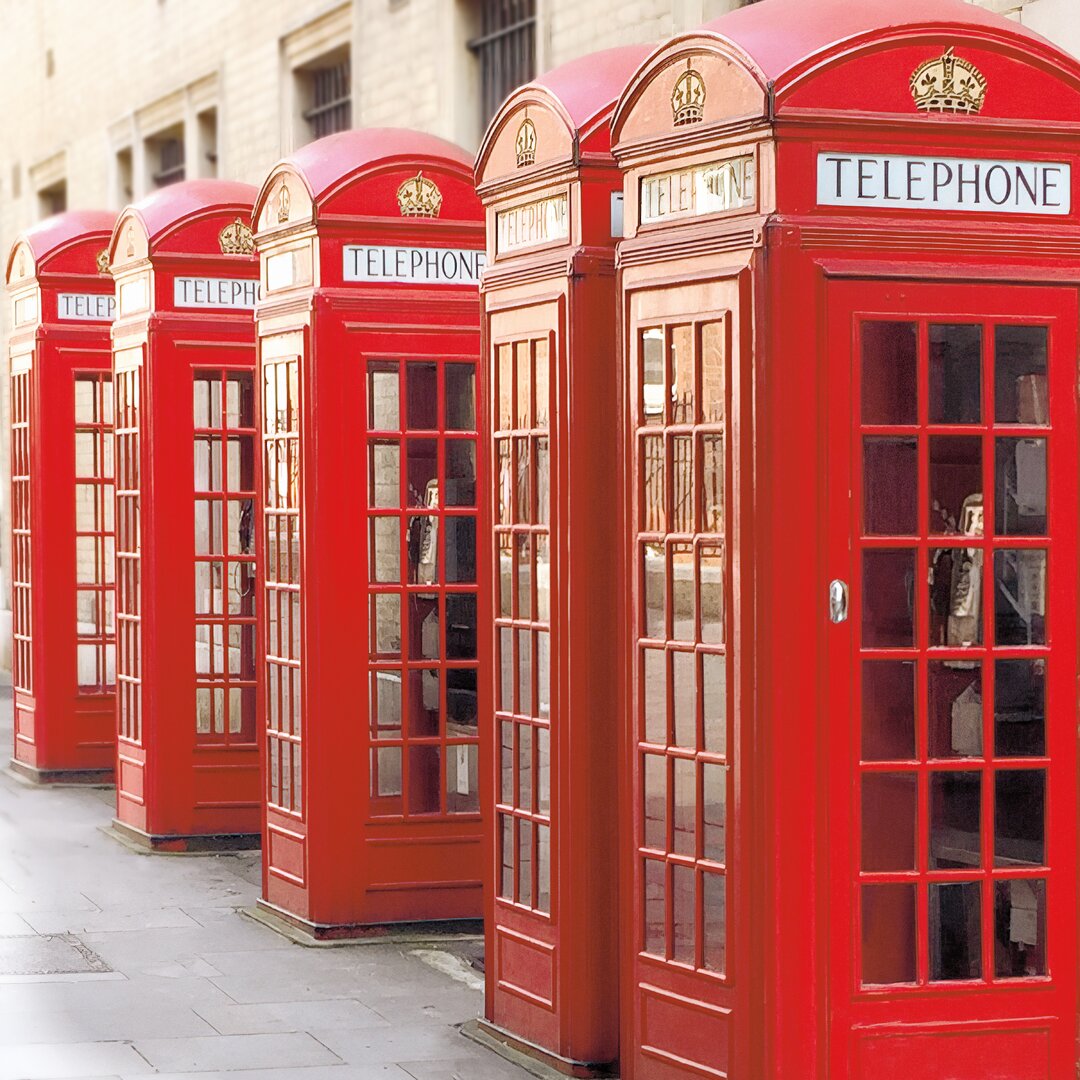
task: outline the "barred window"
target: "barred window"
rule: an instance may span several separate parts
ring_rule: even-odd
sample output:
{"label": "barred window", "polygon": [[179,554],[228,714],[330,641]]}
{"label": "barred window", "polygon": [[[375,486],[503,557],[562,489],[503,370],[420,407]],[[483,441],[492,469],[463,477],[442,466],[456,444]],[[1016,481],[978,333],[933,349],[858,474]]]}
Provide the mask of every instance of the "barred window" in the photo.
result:
{"label": "barred window", "polygon": [[302,112],[313,140],[338,132],[348,130],[352,124],[351,91],[351,58],[347,55],[330,63],[323,62],[300,73],[308,82],[307,98],[311,104]]}
{"label": "barred window", "polygon": [[485,128],[508,94],[520,85],[531,80],[536,75],[536,0],[481,0],[479,11],[480,34],[466,44],[479,61],[481,88],[481,126]]}

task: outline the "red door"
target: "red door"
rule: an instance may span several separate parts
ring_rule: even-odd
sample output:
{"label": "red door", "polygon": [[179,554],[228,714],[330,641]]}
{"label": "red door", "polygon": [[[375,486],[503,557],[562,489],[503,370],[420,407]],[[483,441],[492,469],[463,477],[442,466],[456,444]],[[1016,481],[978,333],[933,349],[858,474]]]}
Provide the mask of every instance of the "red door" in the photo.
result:
{"label": "red door", "polygon": [[855,1080],[1045,1080],[1073,1075],[1076,992],[1076,292],[1054,288],[850,283],[832,286],[827,371],[829,431],[828,579],[822,584],[831,670],[822,734],[830,766],[829,1076]]}

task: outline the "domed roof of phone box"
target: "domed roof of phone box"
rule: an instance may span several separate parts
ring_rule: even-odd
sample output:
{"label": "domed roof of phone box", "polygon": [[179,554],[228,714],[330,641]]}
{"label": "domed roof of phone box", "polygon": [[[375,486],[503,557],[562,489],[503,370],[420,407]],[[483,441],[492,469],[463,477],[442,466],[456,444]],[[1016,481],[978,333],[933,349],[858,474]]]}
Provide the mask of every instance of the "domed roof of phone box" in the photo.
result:
{"label": "domed roof of phone box", "polygon": [[74,243],[83,243],[96,238],[99,243],[107,243],[116,221],[116,213],[94,210],[66,211],[52,216],[28,228],[19,234],[9,254],[9,263],[20,243],[25,243],[33,257],[39,271],[46,260]]}

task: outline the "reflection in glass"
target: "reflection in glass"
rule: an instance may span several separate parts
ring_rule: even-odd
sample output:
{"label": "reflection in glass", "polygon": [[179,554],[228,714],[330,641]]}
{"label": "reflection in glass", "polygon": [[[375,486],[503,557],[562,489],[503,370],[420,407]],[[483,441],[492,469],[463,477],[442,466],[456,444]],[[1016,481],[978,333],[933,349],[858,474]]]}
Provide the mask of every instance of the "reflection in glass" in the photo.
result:
{"label": "reflection in glass", "polygon": [[519,903],[531,906],[533,902],[533,821],[518,819],[518,834],[517,895]]}
{"label": "reflection in glass", "polygon": [[929,371],[930,423],[959,424],[979,423],[982,417],[981,395],[982,329],[979,325],[955,324],[932,324],[929,329],[930,366]]}
{"label": "reflection in glass", "polygon": [[440,707],[440,674],[438,669],[409,669],[408,674],[408,727],[409,735],[415,737],[435,737],[439,735]]}
{"label": "reflection in glass", "polygon": [[666,863],[653,859],[645,859],[643,878],[643,932],[642,947],[645,952],[661,958],[666,958]]}
{"label": "reflection in glass", "polygon": [[884,985],[916,982],[916,886],[912,884],[869,884],[862,886],[862,981],[864,985]]}
{"label": "reflection in glass", "polygon": [[929,884],[930,958],[930,981],[980,979],[982,974],[981,941],[981,886],[979,882]]}
{"label": "reflection in glass", "polygon": [[675,436],[671,438],[672,454],[671,482],[672,488],[672,508],[671,531],[678,533],[693,533],[695,525],[696,488],[694,478],[693,439],[689,436]]}
{"label": "reflection in glass", "polygon": [[409,593],[408,598],[408,611],[410,646],[409,651],[409,659],[413,660],[440,659],[439,598],[437,594],[419,593]]}
{"label": "reflection in glass", "polygon": [[930,778],[930,869],[972,869],[981,866],[981,774],[977,772],[934,771]]}
{"label": "reflection in glass", "polygon": [[549,339],[545,337],[535,340],[534,345],[535,414],[534,423],[537,428],[545,428],[549,421],[549,399],[550,393],[549,370]]}
{"label": "reflection in glass", "polygon": [[720,863],[726,863],[727,767],[706,763],[702,765],[703,780],[702,839],[703,858]]}
{"label": "reflection in glass", "polygon": [[401,778],[401,747],[384,747],[372,750],[373,768],[371,796],[382,799],[395,797],[399,798],[396,804],[379,808],[384,812],[400,813],[400,798],[402,790]]}
{"label": "reflection in glass", "polygon": [[510,344],[502,344],[497,347],[498,391],[498,406],[499,430],[504,431],[512,430],[513,424],[513,369],[512,350]]}
{"label": "reflection in glass", "polygon": [[499,627],[499,636],[500,690],[498,707],[501,712],[514,713],[513,689],[514,685],[513,630],[507,627]]}
{"label": "reflection in glass", "polygon": [[726,754],[727,736],[726,656],[704,652],[701,656],[702,695],[704,739],[704,749],[710,753]]}
{"label": "reflection in glass", "polygon": [[499,577],[499,617],[504,618],[512,618],[512,603],[514,568],[513,555],[513,535],[508,533],[499,533],[498,537]]}
{"label": "reflection in glass", "polygon": [[659,649],[646,649],[642,651],[644,676],[643,680],[644,740],[653,744],[667,745],[668,741],[666,679],[666,653]]}
{"label": "reflection in glass", "polygon": [[550,814],[551,765],[550,754],[550,731],[546,728],[539,726],[536,730],[537,750],[537,812],[543,814]]}
{"label": "reflection in glass", "polygon": [[476,443],[472,440],[454,439],[446,441],[446,481],[445,506],[476,506]]}
{"label": "reflection in glass", "polygon": [[399,593],[373,594],[371,601],[372,634],[375,646],[374,657],[392,657],[401,655],[401,599]]}
{"label": "reflection in glass", "polygon": [[648,436],[641,440],[640,447],[643,474],[641,518],[642,532],[667,532],[664,475],[664,444],[661,436]]}
{"label": "reflection in glass", "polygon": [[695,654],[691,652],[676,651],[671,654],[673,669],[673,696],[675,736],[675,745],[696,750],[698,741],[697,734],[697,700],[695,670]]}
{"label": "reflection in glass", "polygon": [[500,738],[500,764],[499,803],[506,805],[513,805],[514,799],[513,785],[514,781],[514,722],[504,720],[499,722]]}
{"label": "reflection in glass", "polygon": [[722,547],[703,546],[700,550],[698,575],[699,607],[701,626],[701,642],[705,644],[723,644],[725,639],[724,616],[724,568]]}
{"label": "reflection in glass", "polygon": [[437,367],[435,363],[410,361],[407,365],[406,391],[407,395],[407,427],[414,431],[432,431],[438,428],[437,403],[438,399],[437,382]]}
{"label": "reflection in glass", "polygon": [[378,739],[399,738],[401,734],[401,676],[399,671],[374,670],[369,673],[369,688],[371,707],[372,737]]}
{"label": "reflection in glass", "polygon": [[476,581],[476,521],[473,516],[447,515],[443,520],[446,534],[445,547],[446,572],[445,579],[447,583],[472,583]]}
{"label": "reflection in glass", "polygon": [[478,746],[474,744],[456,744],[445,747],[446,805],[448,813],[479,813],[478,766]]}
{"label": "reflection in glass", "polygon": [[526,438],[514,439],[515,449],[516,475],[516,484],[514,492],[514,504],[515,522],[522,524],[528,524],[532,521],[530,454],[530,441]]}
{"label": "reflection in glass", "polygon": [[649,329],[642,332],[641,338],[642,358],[642,380],[641,423],[647,425],[661,425],[664,421],[664,334],[662,329]]}
{"label": "reflection in glass", "polygon": [[498,524],[507,525],[512,524],[513,506],[512,441],[508,439],[500,439],[497,444],[499,488],[498,493]]}
{"label": "reflection in glass", "polygon": [[694,364],[694,340],[693,327],[684,325],[671,328],[670,333],[671,367],[671,424],[692,424],[694,420],[694,399],[695,395]]}
{"label": "reflection in glass", "polygon": [[680,757],[673,760],[674,780],[673,786],[674,798],[672,840],[672,851],[677,854],[696,856],[697,783],[697,772],[694,760]]}
{"label": "reflection in glass", "polygon": [[703,955],[702,966],[707,970],[721,974],[726,973],[726,875],[706,872],[702,875],[703,897]]}
{"label": "reflection in glass", "polygon": [[549,538],[545,535],[537,535],[535,539],[536,549],[536,579],[537,609],[536,618],[541,621],[548,621],[550,617],[551,566],[550,561]]}
{"label": "reflection in glass", "polygon": [[930,506],[929,517],[931,533],[983,537],[983,501],[982,440],[978,437],[932,436],[929,440]]}
{"label": "reflection in glass", "polygon": [[514,856],[515,852],[514,829],[514,816],[500,814],[500,875],[499,896],[512,901],[514,896]]}
{"label": "reflection in glass", "polygon": [[994,752],[997,757],[1042,756],[1046,753],[1045,728],[1046,659],[1025,660],[995,660],[994,723]]}
{"label": "reflection in glass", "polygon": [[463,736],[473,736],[477,735],[478,715],[477,688],[477,673],[475,669],[449,668],[445,671],[447,731],[448,735]]}
{"label": "reflection in glass", "polygon": [[995,639],[997,645],[1045,645],[1046,581],[1046,550],[1024,549],[1019,550],[997,550],[994,555],[995,601]]}
{"label": "reflection in glass", "polygon": [[518,761],[517,774],[517,807],[530,812],[533,808],[533,728],[526,724],[518,724],[518,734],[517,757]]}
{"label": "reflection in glass", "polygon": [[917,802],[917,780],[914,773],[862,773],[862,870],[869,872],[907,871],[915,869]]}
{"label": "reflection in glass", "polygon": [[997,881],[994,885],[994,955],[995,977],[1004,979],[1043,976],[1047,975],[1046,958],[1046,880],[1025,878],[1006,881]]}
{"label": "reflection in glass", "polygon": [[995,328],[995,417],[998,423],[1044,426],[1049,423],[1047,376],[1048,332],[1047,327],[1033,327],[1002,325]]}
{"label": "reflection in glass", "polygon": [[929,602],[929,645],[964,648],[980,644],[983,636],[982,602],[984,553],[981,548],[955,548],[930,549]]}
{"label": "reflection in glass", "polygon": [[696,590],[694,549],[691,543],[676,543],[671,546],[671,570],[669,578],[672,584],[672,639],[689,643],[695,640],[695,596]]}
{"label": "reflection in glass", "polygon": [[862,668],[862,761],[909,760],[915,758],[915,663],[906,661],[864,661]]}
{"label": "reflection in glass", "polygon": [[702,456],[703,460],[702,503],[703,516],[702,531],[719,535],[725,532],[725,515],[724,496],[725,472],[724,435],[706,435],[701,438]]}
{"label": "reflection in glass", "polygon": [[515,559],[517,574],[517,618],[521,620],[533,620],[532,561],[532,551],[531,536],[527,534],[517,534],[516,539],[516,555]]}
{"label": "reflection in glass", "polygon": [[930,758],[942,759],[958,757],[981,757],[983,753],[983,693],[981,664],[973,661],[933,661],[928,664],[928,738]]}
{"label": "reflection in glass", "polygon": [[667,851],[667,796],[668,774],[667,758],[659,755],[645,754],[643,761],[643,808],[644,846],[663,851]]}
{"label": "reflection in glass", "polygon": [[408,794],[409,812],[413,814],[439,813],[441,809],[441,790],[440,747],[436,745],[411,745],[408,749],[408,761],[409,773]]}
{"label": "reflection in glass", "polygon": [[1045,535],[1047,530],[1047,460],[1045,439],[1019,438],[998,438],[995,442],[995,516],[996,533],[1003,536],[1032,536]]}
{"label": "reflection in glass", "polygon": [[915,551],[911,549],[867,549],[862,552],[863,609],[862,614],[862,639],[864,647],[910,647],[914,640],[913,607],[913,590],[915,578]]}
{"label": "reflection in glass", "polygon": [[532,378],[530,356],[530,343],[525,341],[515,343],[516,394],[515,426],[520,429],[528,429],[532,427]]}
{"label": "reflection in glass", "polygon": [[537,657],[537,717],[547,719],[550,715],[550,633],[537,631],[536,637]]}
{"label": "reflection in glass", "polygon": [[445,403],[446,429],[453,431],[476,431],[475,390],[475,365],[467,363],[447,363],[444,368],[446,402]]}
{"label": "reflection in glass", "polygon": [[538,438],[535,443],[536,449],[536,485],[537,505],[536,512],[538,524],[548,525],[550,514],[550,476],[549,443],[547,438]]}
{"label": "reflection in glass", "polygon": [[475,660],[477,656],[477,596],[473,593],[451,592],[446,594],[446,659],[451,660]]}
{"label": "reflection in glass", "polygon": [[723,423],[725,416],[725,405],[724,401],[725,383],[724,358],[725,344],[723,322],[713,322],[701,325],[701,364],[700,389],[702,402],[701,411],[701,422],[705,424]]}
{"label": "reflection in glass", "polygon": [[863,441],[863,479],[864,531],[866,535],[914,535],[918,532],[917,515],[918,468],[917,440],[892,437],[866,437]]}
{"label": "reflection in glass", "polygon": [[536,909],[543,912],[550,912],[551,901],[550,890],[551,868],[550,837],[550,826],[537,823],[536,828],[537,862],[537,888]]}
{"label": "reflection in glass", "polygon": [[439,505],[437,442],[433,439],[409,439],[407,443],[407,467],[408,473],[407,496],[407,505],[411,507],[435,508]]}
{"label": "reflection in glass", "polygon": [[644,636],[656,640],[666,640],[666,609],[665,602],[667,578],[664,555],[664,545],[658,544],[644,544],[643,551],[643,597],[645,606],[644,629]]}
{"label": "reflection in glass", "polygon": [[695,915],[695,884],[696,874],[694,868],[676,864],[672,868],[672,891],[673,927],[672,960],[677,963],[695,965],[696,924]]}
{"label": "reflection in glass", "polygon": [[917,351],[916,324],[901,322],[865,322],[862,326],[862,420],[863,424],[912,425],[917,422]]}
{"label": "reflection in glass", "polygon": [[395,516],[379,516],[371,519],[372,562],[374,567],[373,580],[377,582],[397,582],[401,581],[399,519]]}
{"label": "reflection in glass", "polygon": [[523,715],[532,715],[533,709],[532,648],[532,631],[520,628],[517,632],[518,677],[518,712]]}
{"label": "reflection in glass", "polygon": [[1041,769],[999,770],[994,775],[994,865],[999,867],[1040,866],[1045,865],[1045,798],[1046,772]]}
{"label": "reflection in glass", "polygon": [[[369,378],[369,413],[371,418],[369,429],[375,431],[397,431],[400,426],[398,365],[394,363],[380,362],[370,362],[368,366]],[[279,419],[279,430],[288,430]]]}
{"label": "reflection in glass", "polygon": [[435,584],[439,579],[439,539],[438,535],[439,519],[433,515],[413,515],[408,518],[406,541],[408,556],[408,581],[414,584]]}

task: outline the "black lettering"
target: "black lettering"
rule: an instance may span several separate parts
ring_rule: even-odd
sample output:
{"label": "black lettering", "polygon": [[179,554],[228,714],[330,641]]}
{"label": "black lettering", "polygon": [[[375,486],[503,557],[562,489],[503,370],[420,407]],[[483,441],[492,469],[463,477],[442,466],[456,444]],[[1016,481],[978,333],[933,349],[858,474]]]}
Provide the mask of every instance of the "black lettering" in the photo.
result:
{"label": "black lettering", "polygon": [[851,164],[851,157],[826,157],[826,163],[836,165],[835,186],[835,198],[838,199],[842,198],[843,192],[843,166]]}
{"label": "black lettering", "polygon": [[[1008,169],[1004,166],[999,164],[991,166],[987,171],[984,180],[987,199],[996,206],[1002,206],[1011,199],[1013,190],[1012,179]],[[1004,182],[1003,195],[999,198],[995,197],[994,185],[996,175],[1000,175]]]}
{"label": "black lettering", "polygon": [[977,163],[972,163],[974,176],[970,178],[965,176],[966,163],[960,162],[957,169],[958,202],[963,205],[965,201],[964,194],[965,187],[971,187],[974,192],[974,205],[979,205],[981,201],[980,180],[981,166]]}
{"label": "black lettering", "polygon": [[441,258],[441,266],[442,276],[448,280],[453,280],[456,272],[456,259],[453,251],[443,251]]}
{"label": "black lettering", "polygon": [[1042,173],[1042,202],[1045,207],[1058,207],[1062,205],[1060,199],[1050,200],[1051,191],[1057,191],[1061,170],[1059,166],[1044,166]]}
{"label": "black lettering", "polygon": [[[925,201],[926,195],[917,195],[914,193],[916,184],[922,185],[925,180],[925,171],[927,162],[919,160],[909,160],[907,163],[907,198],[909,202]],[[924,170],[922,174],[918,176],[914,175],[916,169]]]}
{"label": "black lettering", "polygon": [[423,253],[418,249],[414,248],[411,252],[411,267],[410,276],[414,279],[420,278],[418,273],[423,263]]}
{"label": "black lettering", "polygon": [[1016,204],[1019,208],[1021,188],[1028,193],[1031,206],[1034,207],[1038,205],[1037,186],[1037,172],[1033,170],[1034,175],[1029,179],[1024,165],[1017,165],[1016,172]]}
{"label": "black lettering", "polygon": [[858,199],[868,199],[873,197],[872,193],[870,194],[865,194],[865,185],[874,178],[866,171],[877,163],[871,159],[861,158],[858,162]]}
{"label": "black lettering", "polygon": [[891,179],[892,167],[895,163],[891,160],[885,159],[883,163],[884,169],[884,193],[883,198],[887,201],[902,201],[902,195],[890,195],[891,186],[890,181]]}
{"label": "black lettering", "polygon": [[[935,203],[940,201],[940,193],[942,189],[947,187],[952,183],[953,177],[953,170],[949,165],[943,162],[935,162],[933,168],[933,200]],[[945,178],[941,179],[943,173],[945,174]]]}

